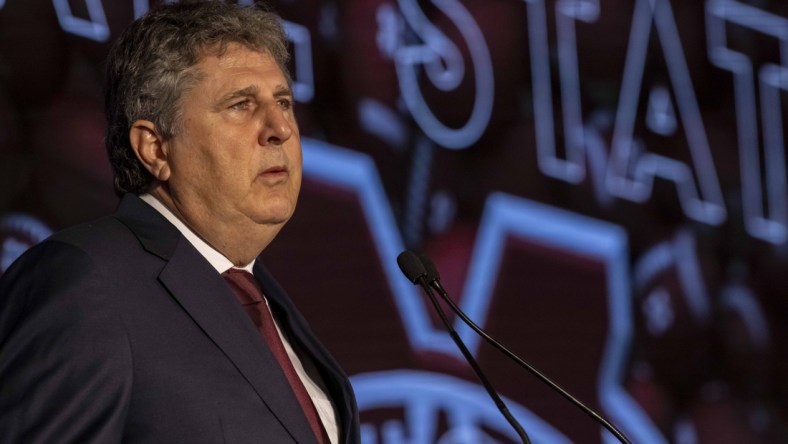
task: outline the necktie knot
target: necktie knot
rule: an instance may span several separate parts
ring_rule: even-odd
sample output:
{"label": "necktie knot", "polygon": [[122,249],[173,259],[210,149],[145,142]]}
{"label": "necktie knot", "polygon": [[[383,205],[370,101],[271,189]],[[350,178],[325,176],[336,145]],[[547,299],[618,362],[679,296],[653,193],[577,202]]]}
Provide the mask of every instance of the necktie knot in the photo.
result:
{"label": "necktie knot", "polygon": [[239,300],[244,305],[255,304],[263,301],[263,296],[252,274],[244,270],[232,268],[221,274],[232,288]]}

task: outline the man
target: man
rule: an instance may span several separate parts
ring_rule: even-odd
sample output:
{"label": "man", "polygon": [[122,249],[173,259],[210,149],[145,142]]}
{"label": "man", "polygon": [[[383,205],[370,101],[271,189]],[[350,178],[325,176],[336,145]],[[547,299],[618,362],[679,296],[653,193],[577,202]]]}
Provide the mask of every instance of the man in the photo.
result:
{"label": "man", "polygon": [[[121,202],[115,215],[62,232],[30,250],[4,274],[0,283],[0,443],[74,442],[263,443],[358,443],[359,421],[349,381],[257,258],[293,214],[301,182],[301,148],[286,65],[287,49],[278,17],[258,9],[212,2],[163,6],[138,19],[117,41],[108,58],[106,83],[107,145]],[[272,312],[276,323],[265,320]]]}

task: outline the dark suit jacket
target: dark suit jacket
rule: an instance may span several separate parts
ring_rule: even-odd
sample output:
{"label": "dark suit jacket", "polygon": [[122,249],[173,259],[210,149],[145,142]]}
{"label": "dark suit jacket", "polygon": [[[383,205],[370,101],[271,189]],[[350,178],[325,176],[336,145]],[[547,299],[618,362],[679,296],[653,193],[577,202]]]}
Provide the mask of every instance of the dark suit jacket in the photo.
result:
{"label": "dark suit jacket", "polygon": [[[115,215],[59,233],[28,251],[3,275],[0,284],[0,443],[72,442],[179,443],[315,443],[315,439],[280,367],[222,277],[166,219],[136,196],[125,195]],[[253,272],[296,350],[316,365],[335,404],[343,443],[358,443],[358,414],[350,382],[258,259]]]}

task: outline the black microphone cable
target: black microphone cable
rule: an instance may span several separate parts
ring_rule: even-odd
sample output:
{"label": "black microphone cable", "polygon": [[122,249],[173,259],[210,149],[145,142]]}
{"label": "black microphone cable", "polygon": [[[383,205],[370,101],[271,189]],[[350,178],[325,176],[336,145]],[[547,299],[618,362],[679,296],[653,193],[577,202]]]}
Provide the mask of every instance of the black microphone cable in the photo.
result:
{"label": "black microphone cable", "polygon": [[517,420],[511,414],[507,406],[499,396],[492,385],[486,377],[476,361],[447,318],[445,313],[442,309],[427,281],[428,274],[423,263],[415,253],[405,250],[398,256],[397,261],[400,268],[407,278],[423,288],[439,315],[450,336],[458,347],[484,387],[490,397],[494,402],[496,406],[521,439],[524,444],[531,444],[529,437]]}
{"label": "black microphone cable", "polygon": [[465,314],[453,301],[440,283],[440,276],[434,263],[427,257],[423,255],[418,255],[426,272],[426,277],[422,277],[436,290],[441,297],[462,320],[478,334],[494,347],[517,363],[561,395],[609,431],[623,444],[631,444],[624,434],[598,413],[586,405],[538,370],[529,364],[502,344],[489,335],[469,318]]}

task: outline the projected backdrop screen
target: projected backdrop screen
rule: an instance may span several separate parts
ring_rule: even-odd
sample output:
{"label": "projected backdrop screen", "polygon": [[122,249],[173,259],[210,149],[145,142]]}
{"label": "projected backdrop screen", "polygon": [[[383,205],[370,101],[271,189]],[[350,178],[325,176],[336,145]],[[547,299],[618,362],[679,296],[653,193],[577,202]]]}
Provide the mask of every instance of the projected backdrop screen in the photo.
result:
{"label": "projected backdrop screen", "polygon": [[[421,294],[400,273],[394,259],[405,247],[429,255],[439,268],[444,286],[465,312],[488,332],[608,418],[637,443],[785,442],[788,394],[788,278],[788,193],[785,152],[788,112],[788,3],[776,0],[278,0],[270,5],[283,16],[292,54],[291,70],[304,151],[304,185],[296,216],[262,256],[351,377],[358,397],[365,444],[516,442],[516,437],[465,363]],[[144,0],[0,0],[0,272],[31,245],[57,230],[110,213],[117,203],[103,146],[102,69],[108,46],[125,27],[157,2]],[[451,318],[470,349],[535,442],[609,443],[599,426]]]}

